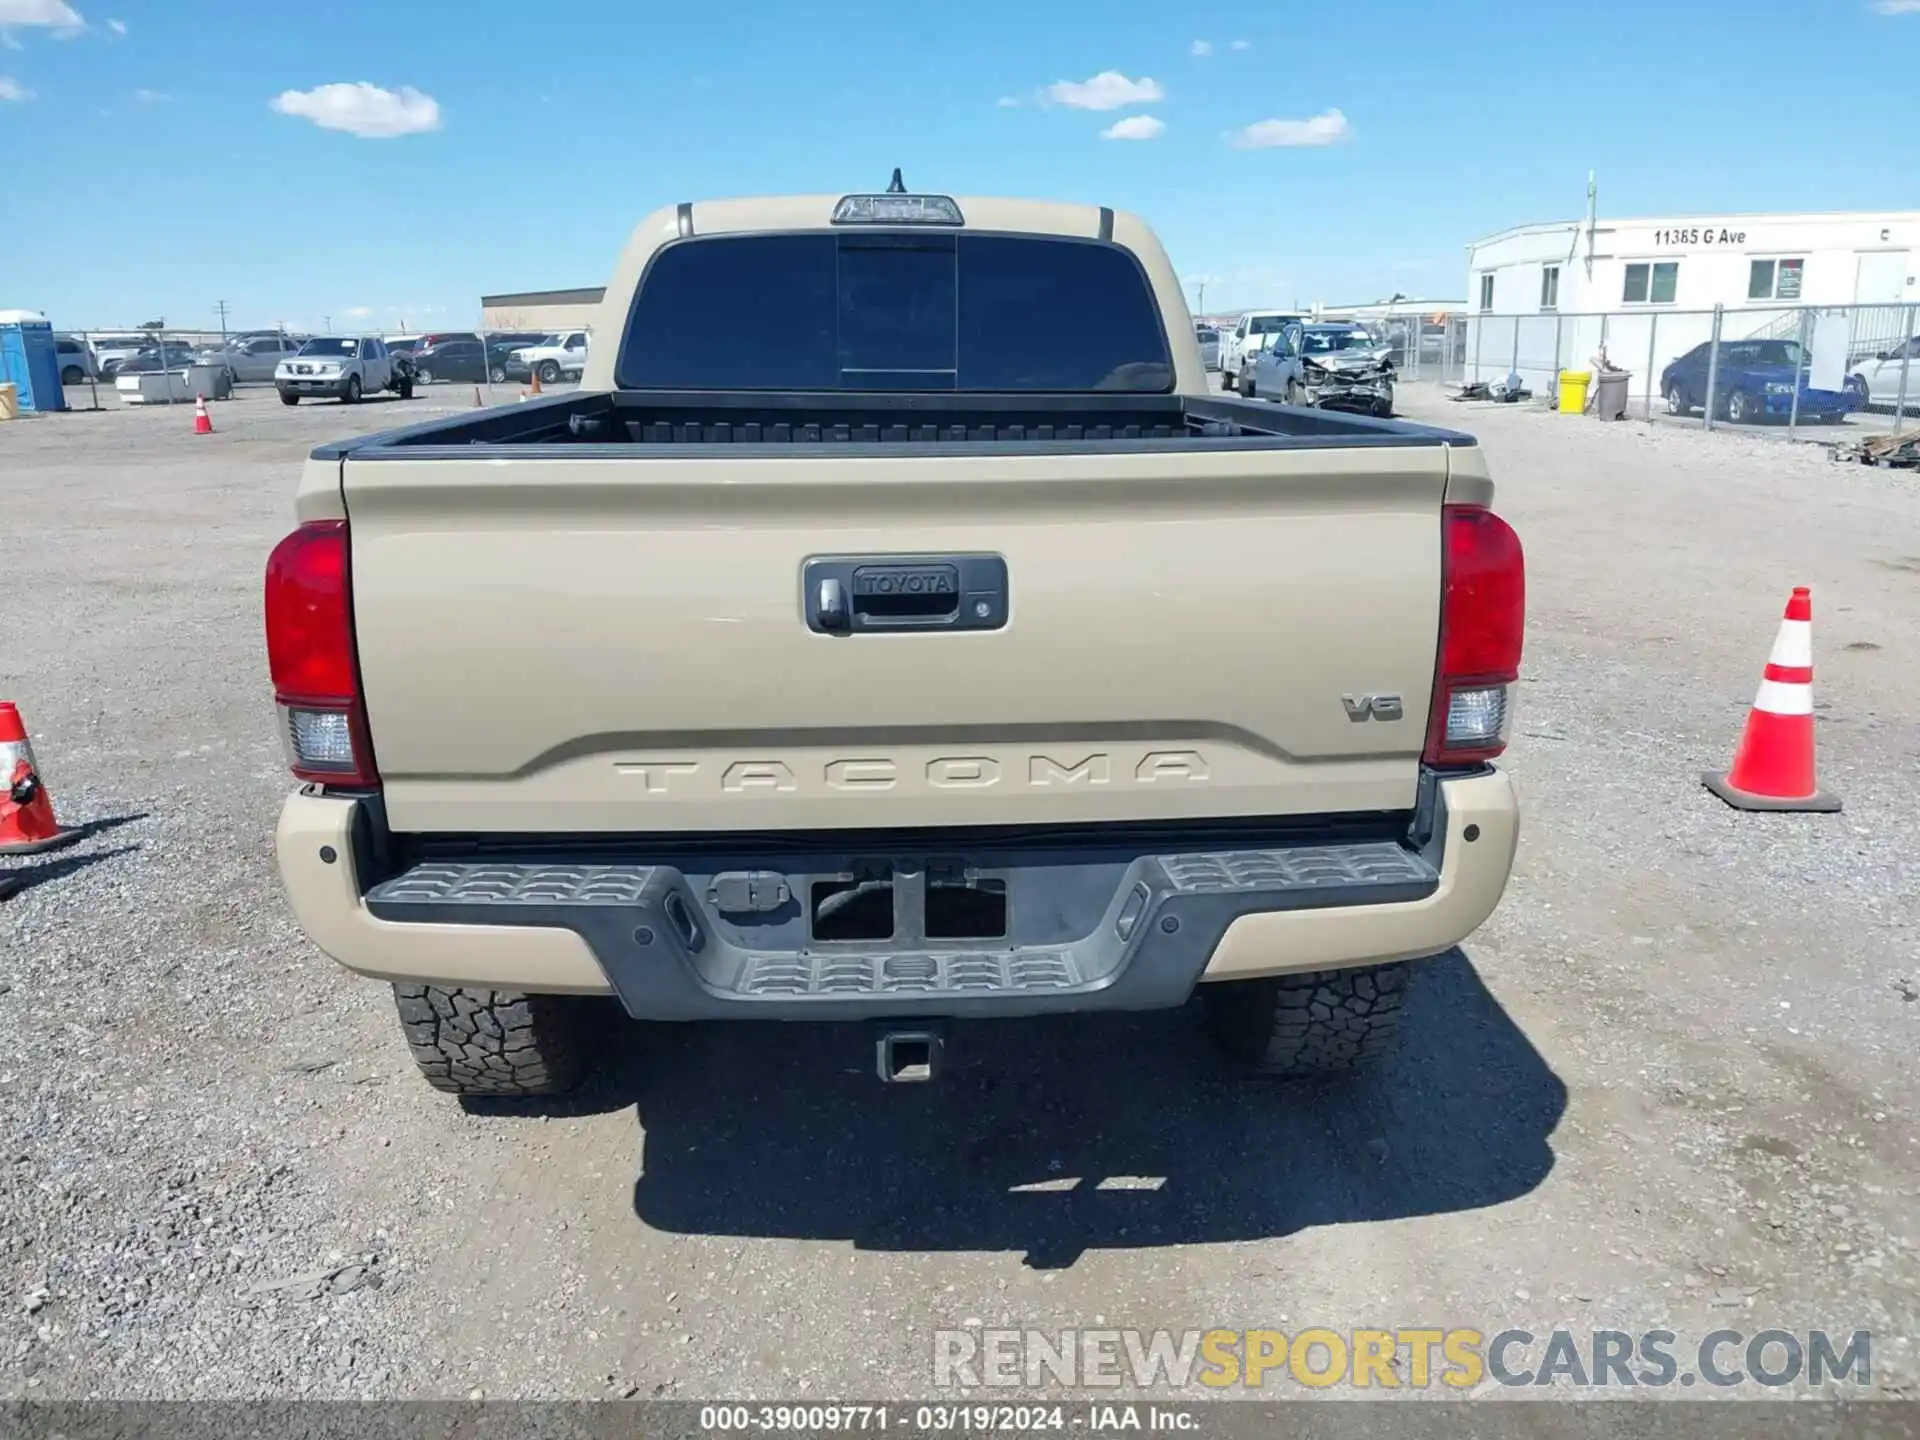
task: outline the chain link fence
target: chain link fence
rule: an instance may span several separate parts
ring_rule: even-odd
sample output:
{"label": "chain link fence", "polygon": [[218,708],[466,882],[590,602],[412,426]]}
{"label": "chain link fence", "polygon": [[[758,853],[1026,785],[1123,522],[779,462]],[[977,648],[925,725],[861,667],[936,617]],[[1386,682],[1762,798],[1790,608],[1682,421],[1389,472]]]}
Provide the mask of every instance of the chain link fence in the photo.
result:
{"label": "chain link fence", "polygon": [[1792,436],[1803,426],[1887,422],[1897,435],[1920,410],[1920,305],[1742,306],[1689,311],[1650,307],[1600,312],[1477,313],[1444,336],[1437,370],[1429,366],[1427,376],[1451,384],[1500,384],[1516,374],[1527,389],[1553,400],[1564,372],[1598,373],[1608,367],[1627,372],[1628,413],[1640,418],[1691,421],[1710,429],[1723,424],[1783,423]]}

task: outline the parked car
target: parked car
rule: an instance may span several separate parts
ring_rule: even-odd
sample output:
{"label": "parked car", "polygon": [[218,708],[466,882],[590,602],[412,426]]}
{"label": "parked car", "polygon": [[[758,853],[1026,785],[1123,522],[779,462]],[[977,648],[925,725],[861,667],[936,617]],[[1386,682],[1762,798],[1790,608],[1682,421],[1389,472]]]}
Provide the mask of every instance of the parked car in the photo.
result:
{"label": "parked car", "polygon": [[411,360],[414,367],[416,383],[425,385],[440,381],[485,381],[488,377],[488,359],[480,341],[476,339],[449,339],[438,343],[422,344],[411,351]]}
{"label": "parked car", "polygon": [[98,361],[93,349],[85,339],[69,335],[55,335],[54,340],[63,385],[77,385],[99,376]]}
{"label": "parked car", "polygon": [[590,339],[589,333],[582,330],[547,335],[539,344],[512,351],[512,356],[531,370],[543,384],[555,383],[564,378],[578,378],[586,366]]}
{"label": "parked car", "polygon": [[1252,356],[1268,346],[1289,328],[1305,324],[1308,317],[1293,311],[1257,310],[1242,314],[1233,330],[1222,335],[1220,345],[1220,366],[1223,390],[1237,390],[1240,373],[1251,361]]}
{"label": "parked car", "polygon": [[419,336],[416,343],[411,347],[414,353],[423,348],[440,345],[452,341],[463,341],[478,342],[481,337],[475,332],[428,332]]}
{"label": "parked car", "polygon": [[1361,412],[1381,418],[1392,416],[1395,374],[1391,346],[1364,328],[1349,324],[1313,324],[1302,328],[1300,352],[1300,380],[1306,403],[1321,408]]}
{"label": "parked car", "polygon": [[1909,409],[1920,408],[1920,336],[1914,336],[1904,345],[1895,344],[1892,348],[1853,366],[1844,383],[1858,410],[1870,405],[1893,408],[1901,403],[1903,365],[1906,373],[1904,406]]}
{"label": "parked car", "polygon": [[1218,330],[1211,326],[1196,326],[1195,335],[1201,351],[1203,369],[1216,372],[1220,367],[1220,335]]}
{"label": "parked car", "polygon": [[153,343],[150,337],[135,335],[107,335],[91,337],[90,340],[102,378],[111,378],[116,374],[120,365],[129,360]]}
{"label": "parked car", "polygon": [[1799,387],[1798,416],[1813,422],[1836,423],[1858,405],[1847,391],[1813,389],[1805,381],[1811,361],[1795,341],[1773,339],[1720,342],[1717,367],[1712,359],[1712,342],[1703,342],[1669,364],[1661,374],[1661,388],[1671,415],[1689,415],[1706,404],[1710,369],[1713,373],[1715,414],[1733,423],[1755,423],[1768,419],[1785,419],[1794,413],[1796,381]]}
{"label": "parked car", "polygon": [[296,405],[302,397],[328,396],[349,404],[358,402],[364,395],[391,390],[404,399],[411,398],[415,378],[412,366],[396,362],[379,337],[371,336],[316,337],[306,342],[296,356],[281,361],[275,371],[275,383],[283,405]]}
{"label": "parked car", "polygon": [[144,348],[134,355],[118,363],[113,372],[114,376],[158,372],[183,368],[196,363],[197,353],[193,347],[183,342],[169,342]]}
{"label": "parked car", "polygon": [[488,362],[491,380],[495,383],[528,380],[531,376],[531,367],[517,356],[519,350],[526,348],[529,342],[523,337],[497,338],[490,337],[488,343]]}
{"label": "parked car", "polygon": [[299,352],[304,340],[273,332],[230,338],[225,347],[209,346],[198,353],[201,363],[222,364],[235,382],[263,382],[273,380],[280,361]]}
{"label": "parked car", "polygon": [[1294,322],[1276,333],[1259,336],[1260,348],[1244,351],[1236,378],[1236,390],[1245,398],[1262,398],[1292,405],[1304,403],[1301,351],[1303,340],[1303,325]]}

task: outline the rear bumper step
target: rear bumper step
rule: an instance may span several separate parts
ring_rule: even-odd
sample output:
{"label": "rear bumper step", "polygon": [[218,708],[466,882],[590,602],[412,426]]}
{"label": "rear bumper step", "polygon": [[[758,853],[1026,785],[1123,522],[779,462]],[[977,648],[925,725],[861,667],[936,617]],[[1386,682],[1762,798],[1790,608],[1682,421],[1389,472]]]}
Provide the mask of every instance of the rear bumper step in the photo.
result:
{"label": "rear bumper step", "polygon": [[[1065,858],[1057,854],[985,854],[933,862],[1006,887],[1011,915],[1004,938],[929,941],[924,920],[929,862],[910,855],[886,861],[889,889],[898,888],[896,940],[822,942],[810,936],[807,897],[816,885],[875,864],[871,857],[817,856],[810,870],[781,872],[783,908],[728,914],[714,902],[732,868],[717,874],[711,861],[689,859],[687,871],[666,863],[557,863],[551,859],[430,860],[370,888],[363,902],[373,917],[386,922],[573,930],[593,953],[628,1011],[640,1019],[843,1018],[1033,1014],[1067,1010],[1164,1008],[1184,1004],[1230,924],[1251,914],[1423,901],[1440,885],[1438,844],[1419,854],[1387,839],[1352,843]],[[799,864],[791,855],[743,861],[759,876],[769,863]]]}

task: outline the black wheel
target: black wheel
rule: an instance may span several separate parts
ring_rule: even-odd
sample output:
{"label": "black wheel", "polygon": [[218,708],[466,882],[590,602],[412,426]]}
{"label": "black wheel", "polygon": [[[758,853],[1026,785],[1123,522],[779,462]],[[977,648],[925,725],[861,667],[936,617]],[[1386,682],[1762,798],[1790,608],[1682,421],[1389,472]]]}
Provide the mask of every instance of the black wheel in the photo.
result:
{"label": "black wheel", "polygon": [[279,396],[282,405],[293,406],[298,404],[300,398],[298,394],[284,391],[280,391]]}
{"label": "black wheel", "polygon": [[1735,390],[1728,397],[1725,409],[1726,417],[1730,423],[1743,424],[1753,422],[1758,412],[1758,408],[1752,397],[1742,390]]}
{"label": "black wheel", "polygon": [[1221,1049],[1253,1074],[1286,1078],[1342,1072],[1380,1055],[1395,1035],[1409,978],[1408,965],[1396,964],[1334,971],[1307,972],[1243,981],[1221,982],[1201,986],[1214,1039]]}
{"label": "black wheel", "polygon": [[63,386],[74,386],[84,383],[86,379],[86,372],[79,367],[70,366],[63,369],[61,378]]}
{"label": "black wheel", "polygon": [[346,404],[355,404],[359,402],[362,396],[362,385],[360,379],[357,375],[349,375],[343,399]]}
{"label": "black wheel", "polygon": [[1371,414],[1376,418],[1388,419],[1393,417],[1393,405],[1391,397],[1378,402],[1372,407]]}
{"label": "black wheel", "polygon": [[536,995],[478,989],[394,985],[396,1002],[409,1050],[429,1084],[442,1091],[463,1096],[518,1097],[562,1094],[576,1084],[584,1071],[584,1003],[576,997]]}
{"label": "black wheel", "polygon": [[1675,416],[1685,416],[1691,413],[1691,407],[1687,402],[1685,394],[1678,382],[1674,382],[1669,385],[1665,397],[1669,414]]}
{"label": "black wheel", "polygon": [[1256,394],[1256,387],[1251,375],[1243,372],[1238,378],[1237,385],[1238,392],[1242,399],[1253,399]]}
{"label": "black wheel", "polygon": [[491,383],[498,384],[504,383],[507,377],[505,369],[501,367],[494,367],[490,374]]}
{"label": "black wheel", "polygon": [[416,384],[423,386],[433,384],[433,377],[430,367],[417,367],[414,373],[414,380]]}
{"label": "black wheel", "polygon": [[555,384],[561,379],[561,371],[558,364],[550,360],[541,362],[538,372],[539,377],[543,384]]}

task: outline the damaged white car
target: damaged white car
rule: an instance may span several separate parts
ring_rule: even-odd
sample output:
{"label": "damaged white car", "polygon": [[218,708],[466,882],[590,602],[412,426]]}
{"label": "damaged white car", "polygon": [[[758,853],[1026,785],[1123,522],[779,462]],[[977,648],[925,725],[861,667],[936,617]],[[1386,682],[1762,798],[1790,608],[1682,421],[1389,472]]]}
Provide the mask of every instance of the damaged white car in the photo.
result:
{"label": "damaged white car", "polygon": [[1360,326],[1336,324],[1312,324],[1302,327],[1300,365],[1305,404],[1324,408],[1353,411],[1384,418],[1392,416],[1395,374],[1389,347]]}

